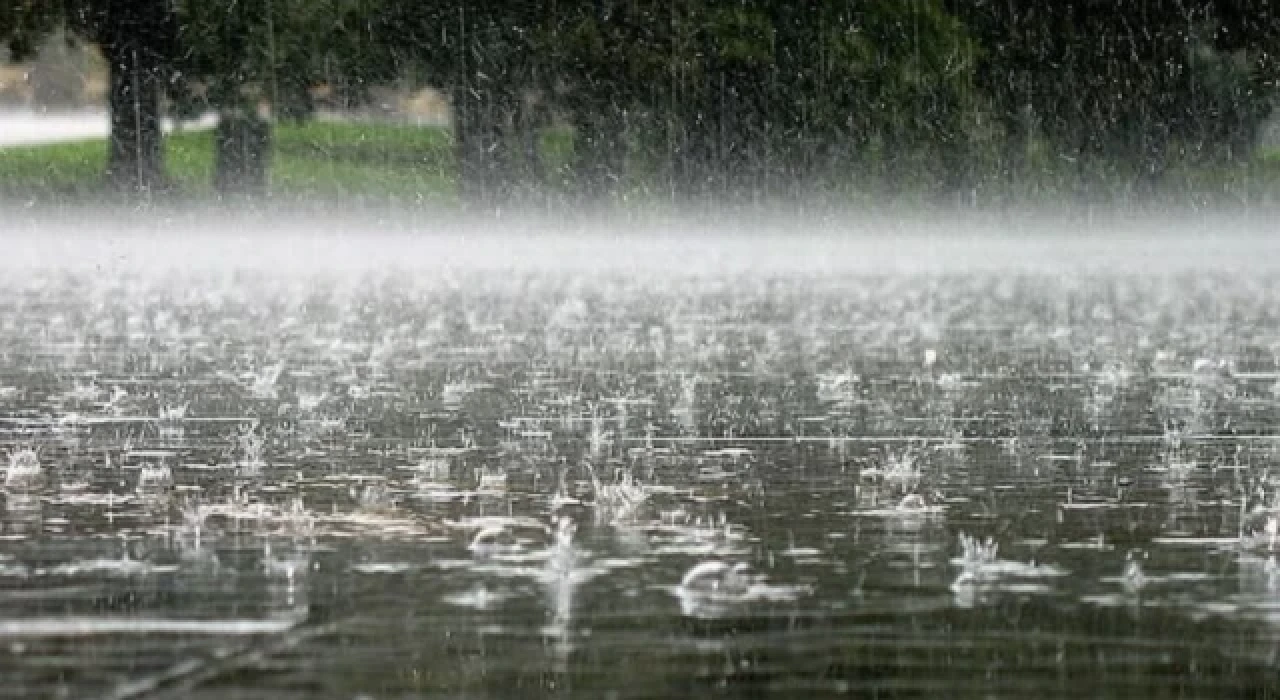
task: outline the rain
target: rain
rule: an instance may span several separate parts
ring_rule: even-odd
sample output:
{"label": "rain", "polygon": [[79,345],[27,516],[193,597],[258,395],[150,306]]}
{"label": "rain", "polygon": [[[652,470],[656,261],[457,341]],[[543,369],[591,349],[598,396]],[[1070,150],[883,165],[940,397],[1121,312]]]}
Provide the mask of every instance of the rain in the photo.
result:
{"label": "rain", "polygon": [[0,676],[0,697],[215,698],[568,697],[1271,697],[1280,687],[1280,239],[1276,238],[1280,16],[1264,4],[1158,0],[1128,5],[912,2],[554,3],[249,0],[223,2],[0,4]]}

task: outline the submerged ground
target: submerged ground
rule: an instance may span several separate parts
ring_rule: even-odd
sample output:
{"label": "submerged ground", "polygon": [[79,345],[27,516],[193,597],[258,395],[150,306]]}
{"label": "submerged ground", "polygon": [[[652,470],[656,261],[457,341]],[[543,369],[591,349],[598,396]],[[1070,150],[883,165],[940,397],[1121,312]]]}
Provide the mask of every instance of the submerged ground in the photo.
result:
{"label": "submerged ground", "polygon": [[656,237],[633,241],[471,233],[411,240],[349,235],[256,238],[230,226],[219,236],[44,238],[34,224],[11,239],[0,312],[0,435],[11,455],[0,518],[0,695],[88,697],[611,697],[730,696],[1153,697],[1275,694],[1280,633],[1280,568],[1276,559],[1280,455],[1280,297],[1265,241],[1211,237],[1016,241],[935,237],[857,239]]}

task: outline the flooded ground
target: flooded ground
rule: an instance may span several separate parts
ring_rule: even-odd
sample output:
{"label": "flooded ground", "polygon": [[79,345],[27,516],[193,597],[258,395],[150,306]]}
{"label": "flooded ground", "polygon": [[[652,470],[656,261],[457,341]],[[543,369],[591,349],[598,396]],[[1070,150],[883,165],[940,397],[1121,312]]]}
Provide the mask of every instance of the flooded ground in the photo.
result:
{"label": "flooded ground", "polygon": [[7,451],[0,545],[0,697],[309,697],[921,697],[1257,697],[1276,692],[1280,626],[1280,482],[1280,323],[1277,279],[1268,273],[1154,268],[1105,271],[802,271],[767,273],[481,269],[433,275],[370,271],[277,276],[265,270],[165,274],[66,267],[6,276],[0,303],[0,431]]}

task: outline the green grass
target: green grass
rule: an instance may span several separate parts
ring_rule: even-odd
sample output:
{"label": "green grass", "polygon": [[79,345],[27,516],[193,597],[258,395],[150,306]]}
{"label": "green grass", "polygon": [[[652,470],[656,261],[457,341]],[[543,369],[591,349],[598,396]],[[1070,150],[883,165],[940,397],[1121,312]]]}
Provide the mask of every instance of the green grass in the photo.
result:
{"label": "green grass", "polygon": [[17,192],[29,189],[33,190],[44,189],[74,193],[96,188],[98,179],[101,175],[106,160],[106,143],[102,141],[87,141],[50,145],[0,148],[0,191]]}
{"label": "green grass", "polygon": [[[279,124],[273,129],[270,165],[271,196],[279,201],[416,205],[450,204],[457,201],[456,172],[451,134],[445,128],[366,123],[309,122]],[[60,144],[0,148],[0,197],[32,204],[60,206],[112,203],[120,199],[102,180],[107,152],[104,140]],[[1177,203],[1280,204],[1280,150],[1271,150],[1237,165],[1197,167],[1170,171],[1161,186],[1162,195]],[[212,187],[214,148],[212,131],[172,133],[165,141],[165,171],[175,187],[170,200],[196,203],[217,200]],[[1047,168],[985,188],[979,196],[983,201],[1037,203],[1070,202],[1081,190],[1074,170]],[[877,184],[875,178],[851,177],[849,182],[830,193],[850,205],[895,202],[902,206],[930,196],[922,181],[913,188],[897,180]],[[569,170],[573,152],[573,130],[561,127],[543,130],[538,141],[547,190],[569,187]],[[639,153],[632,161],[634,170],[622,184],[628,195],[619,199],[635,207],[661,207],[665,201],[662,187],[652,187],[660,178]],[[1124,177],[1108,179],[1103,172],[1085,191],[1088,198],[1112,197],[1121,202],[1127,195]]]}
{"label": "green grass", "polygon": [[[300,124],[280,124],[273,130],[270,175],[272,196],[283,199],[332,198],[378,199],[396,202],[446,202],[455,198],[454,167],[451,136],[446,129],[395,125],[309,122]],[[0,148],[0,195],[43,202],[93,200],[110,196],[102,177],[106,159],[106,144],[102,139],[60,144]],[[214,156],[213,132],[205,131],[171,133],[165,140],[165,172],[176,188],[176,198],[198,200],[213,198],[212,179]]]}

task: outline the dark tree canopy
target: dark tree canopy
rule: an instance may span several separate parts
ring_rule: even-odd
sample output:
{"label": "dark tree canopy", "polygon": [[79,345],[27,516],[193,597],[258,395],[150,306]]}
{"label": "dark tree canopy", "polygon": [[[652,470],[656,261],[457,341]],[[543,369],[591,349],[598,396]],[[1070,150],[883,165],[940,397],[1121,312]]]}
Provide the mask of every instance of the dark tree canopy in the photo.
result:
{"label": "dark tree canopy", "polygon": [[1262,1],[1152,0],[1130,3],[1077,0],[1049,4],[1020,0],[873,0],[827,0],[658,3],[647,0],[597,0],[575,2],[386,4],[396,17],[386,35],[403,65],[419,63],[428,79],[453,87],[463,170],[472,168],[478,189],[511,191],[507,178],[538,176],[522,130],[534,128],[555,112],[573,128],[574,183],[594,196],[643,181],[678,194],[783,193],[858,181],[904,182],[940,193],[961,193],[991,179],[1024,177],[1033,170],[1076,168],[1082,184],[1097,172],[1154,183],[1172,168],[1245,158],[1276,97],[1278,12]]}

